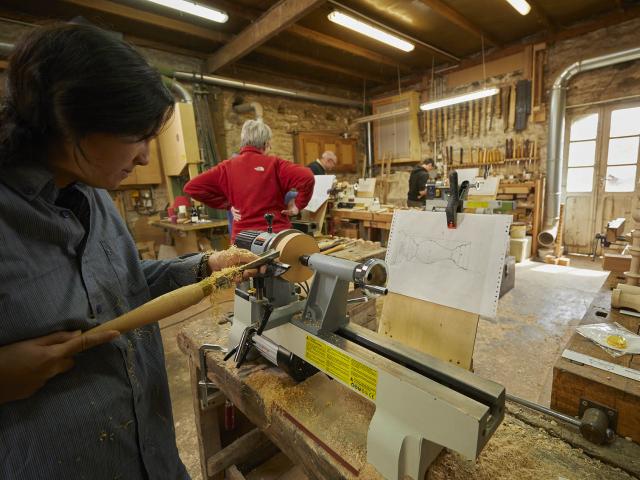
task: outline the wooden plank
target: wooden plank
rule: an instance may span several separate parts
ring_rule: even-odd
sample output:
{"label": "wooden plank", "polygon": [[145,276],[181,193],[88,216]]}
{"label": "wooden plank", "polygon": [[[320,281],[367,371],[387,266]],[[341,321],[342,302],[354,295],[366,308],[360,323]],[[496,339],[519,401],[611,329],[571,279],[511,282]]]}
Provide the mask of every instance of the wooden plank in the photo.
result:
{"label": "wooden plank", "polygon": [[209,475],[212,476],[224,471],[224,470],[233,465],[245,462],[249,456],[253,455],[255,451],[259,451],[268,448],[272,443],[264,433],[258,429],[253,429],[211,457],[207,459],[207,470]]}
{"label": "wooden plank", "polygon": [[365,71],[358,71],[340,66],[334,63],[327,62],[316,59],[308,55],[303,55],[280,49],[264,46],[256,48],[256,52],[265,54],[269,56],[290,62],[301,63],[309,66],[347,75],[358,78],[372,80],[381,83],[385,82],[388,78],[380,75]]}
{"label": "wooden plank", "polygon": [[[287,28],[286,32],[316,43],[322,45],[338,49],[374,62],[390,66],[395,68],[399,67],[402,72],[407,72],[411,71],[411,67],[398,62],[398,60],[360,46],[297,24],[292,24]],[[246,5],[238,5],[237,3],[227,0],[216,0],[216,6],[235,16],[254,22],[264,12]]]}
{"label": "wooden plank", "polygon": [[420,0],[424,4],[431,9],[437,14],[443,17],[452,23],[473,34],[480,38],[484,38],[487,42],[495,46],[499,46],[502,44],[497,39],[464,16],[441,0]]}
{"label": "wooden plank", "polygon": [[531,7],[532,12],[550,32],[556,32],[558,29],[556,22],[547,14],[539,4],[537,0],[528,0]]}
{"label": "wooden plank", "polygon": [[156,14],[110,1],[106,0],[63,0],[64,2],[101,12],[110,14],[129,19],[150,25],[163,28],[218,43],[226,43],[231,38],[228,34],[208,28],[201,27],[192,23],[180,21],[166,16]]}
{"label": "wooden plank", "polygon": [[479,315],[440,305],[391,292],[385,297],[382,312],[378,333],[389,337],[415,349],[467,369],[472,368],[472,359]]}
{"label": "wooden plank", "polygon": [[165,220],[153,220],[149,222],[150,225],[174,231],[186,232],[195,231],[201,231],[215,228],[219,228],[228,226],[228,220],[219,219],[221,220],[216,219],[208,222],[195,224],[174,224]]}
{"label": "wooden plank", "polygon": [[207,70],[212,73],[241,58],[252,51],[323,3],[325,0],[280,0],[263,15],[239,34],[232,40],[207,59]]}
{"label": "wooden plank", "polygon": [[233,465],[227,469],[225,473],[225,480],[246,480],[246,479],[238,469],[235,465]]}
{"label": "wooden plank", "polygon": [[338,49],[374,62],[379,63],[393,67],[399,67],[402,72],[410,72],[411,68],[399,62],[395,59],[351,43],[345,41],[333,36],[324,34],[318,31],[307,28],[300,25],[294,24],[287,29],[288,32],[305,39],[330,47]]}

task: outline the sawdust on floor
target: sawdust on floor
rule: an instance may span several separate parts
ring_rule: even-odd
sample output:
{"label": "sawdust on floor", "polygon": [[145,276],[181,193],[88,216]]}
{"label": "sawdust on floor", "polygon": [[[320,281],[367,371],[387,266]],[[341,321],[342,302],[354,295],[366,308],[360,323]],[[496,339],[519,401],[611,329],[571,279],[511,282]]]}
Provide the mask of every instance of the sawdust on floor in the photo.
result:
{"label": "sawdust on floor", "polygon": [[621,470],[604,464],[585,455],[582,451],[557,438],[550,436],[545,430],[536,428],[508,415],[485,447],[477,462],[471,462],[450,451],[443,452],[434,463],[427,476],[427,480],[539,480],[564,478],[568,480],[621,480],[633,478]]}

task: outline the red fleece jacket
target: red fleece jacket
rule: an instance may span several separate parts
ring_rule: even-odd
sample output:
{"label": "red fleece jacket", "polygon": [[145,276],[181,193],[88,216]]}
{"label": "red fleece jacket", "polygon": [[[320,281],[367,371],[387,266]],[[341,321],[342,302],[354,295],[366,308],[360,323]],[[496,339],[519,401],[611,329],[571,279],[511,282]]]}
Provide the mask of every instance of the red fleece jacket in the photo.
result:
{"label": "red fleece jacket", "polygon": [[274,217],[273,228],[275,233],[292,227],[289,218],[280,212],[286,208],[284,201],[285,194],[292,189],[297,190],[298,194],[295,201],[297,207],[301,210],[307,205],[312,196],[315,181],[311,170],[278,157],[265,155],[257,147],[242,147],[239,155],[225,161],[194,178],[186,184],[184,191],[195,199],[212,208],[228,209],[232,206],[240,211],[241,220],[233,223],[232,243],[238,232],[245,230],[264,230],[267,225],[264,219],[265,213],[272,213]]}

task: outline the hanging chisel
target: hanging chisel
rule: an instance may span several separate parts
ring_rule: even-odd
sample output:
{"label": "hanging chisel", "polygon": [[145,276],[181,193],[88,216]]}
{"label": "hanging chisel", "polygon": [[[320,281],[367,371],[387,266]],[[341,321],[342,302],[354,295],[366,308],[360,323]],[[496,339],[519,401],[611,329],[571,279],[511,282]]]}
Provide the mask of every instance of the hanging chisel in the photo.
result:
{"label": "hanging chisel", "polygon": [[495,107],[496,95],[494,95],[490,97],[489,111],[489,131],[493,131],[493,119]]}
{"label": "hanging chisel", "polygon": [[443,139],[447,140],[448,136],[448,107],[442,108],[443,112]]}
{"label": "hanging chisel", "polygon": [[501,89],[501,94],[502,98],[502,118],[503,122],[504,132],[508,132],[509,124],[508,120],[509,118],[509,106],[510,88],[511,87],[507,86]]}
{"label": "hanging chisel", "polygon": [[508,129],[515,129],[516,105],[516,88],[513,84],[510,89],[509,109],[508,124]]}

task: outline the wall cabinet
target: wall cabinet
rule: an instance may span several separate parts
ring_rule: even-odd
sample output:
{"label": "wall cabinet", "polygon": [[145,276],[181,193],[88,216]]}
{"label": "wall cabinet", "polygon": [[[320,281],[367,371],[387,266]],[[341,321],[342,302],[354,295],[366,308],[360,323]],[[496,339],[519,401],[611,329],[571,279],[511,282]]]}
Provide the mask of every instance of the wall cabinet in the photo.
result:
{"label": "wall cabinet", "polygon": [[157,140],[152,140],[149,145],[149,163],[144,166],[138,165],[129,176],[120,183],[120,187],[143,185],[158,184],[162,183],[162,177],[161,166],[158,143]]}
{"label": "wall cabinet", "polygon": [[347,138],[334,134],[311,132],[301,132],[294,135],[294,155],[295,163],[306,165],[310,164],[321,156],[323,152],[329,150],[335,152],[337,159],[336,172],[355,172],[357,167],[357,140],[353,138]]}
{"label": "wall cabinet", "polygon": [[165,173],[168,176],[179,176],[188,165],[196,165],[201,163],[200,154],[196,130],[194,109],[191,103],[178,102],[175,105],[174,113],[167,123],[158,137]]}

